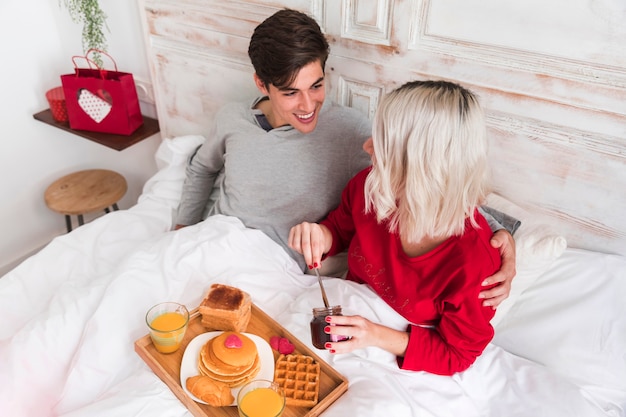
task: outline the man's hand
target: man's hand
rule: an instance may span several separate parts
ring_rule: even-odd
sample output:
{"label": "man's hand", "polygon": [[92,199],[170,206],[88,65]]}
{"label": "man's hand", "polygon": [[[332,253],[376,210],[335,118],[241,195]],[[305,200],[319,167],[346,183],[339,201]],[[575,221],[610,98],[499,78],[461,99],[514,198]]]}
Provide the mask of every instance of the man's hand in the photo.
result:
{"label": "man's hand", "polygon": [[483,306],[490,306],[495,309],[498,305],[508,297],[510,293],[512,281],[516,273],[516,265],[515,242],[511,234],[503,228],[494,233],[490,241],[492,247],[499,249],[501,255],[502,261],[500,270],[493,275],[485,279],[481,285],[488,286],[495,284],[499,284],[494,287],[487,290],[484,290],[479,293],[479,298],[484,299]]}

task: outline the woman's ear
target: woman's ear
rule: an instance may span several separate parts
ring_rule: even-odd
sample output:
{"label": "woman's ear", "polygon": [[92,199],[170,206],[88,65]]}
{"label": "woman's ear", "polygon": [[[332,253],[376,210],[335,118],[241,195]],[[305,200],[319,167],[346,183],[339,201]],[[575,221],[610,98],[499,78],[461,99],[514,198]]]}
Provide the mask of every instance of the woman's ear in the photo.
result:
{"label": "woman's ear", "polygon": [[255,84],[260,92],[264,95],[269,95],[269,93],[266,87],[264,82],[260,79],[256,73],[253,75]]}

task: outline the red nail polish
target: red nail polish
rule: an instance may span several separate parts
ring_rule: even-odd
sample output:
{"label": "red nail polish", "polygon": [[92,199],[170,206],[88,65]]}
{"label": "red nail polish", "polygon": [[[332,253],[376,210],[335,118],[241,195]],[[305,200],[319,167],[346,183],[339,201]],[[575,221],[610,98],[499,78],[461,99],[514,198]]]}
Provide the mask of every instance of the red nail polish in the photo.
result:
{"label": "red nail polish", "polygon": [[330,343],[326,343],[324,347],[327,349],[330,349],[331,348],[331,344]]}
{"label": "red nail polish", "polygon": [[308,265],[308,268],[312,270],[314,268],[313,265]]}
{"label": "red nail polish", "polygon": [[316,268],[318,268],[318,264],[316,261],[314,264],[315,269]]}
{"label": "red nail polish", "polygon": [[326,322],[330,323],[332,319],[331,320],[331,316],[326,316],[325,319]]}
{"label": "red nail polish", "polygon": [[327,326],[324,328],[324,332],[326,333],[329,333],[330,332],[330,328],[331,327]]}
{"label": "red nail polish", "polygon": [[329,352],[332,354],[334,354],[336,351],[333,349],[332,348]]}

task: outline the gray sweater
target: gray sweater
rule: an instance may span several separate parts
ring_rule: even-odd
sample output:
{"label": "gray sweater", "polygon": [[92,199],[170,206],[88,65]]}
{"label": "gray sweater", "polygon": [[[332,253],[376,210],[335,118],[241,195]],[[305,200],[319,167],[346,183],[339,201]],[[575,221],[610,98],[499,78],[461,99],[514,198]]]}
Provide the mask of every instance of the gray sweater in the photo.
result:
{"label": "gray sweater", "polygon": [[[209,215],[220,214],[238,217],[247,227],[261,230],[281,246],[306,270],[306,266],[302,256],[288,247],[289,228],[304,221],[318,222],[339,205],[342,191],[352,176],[371,164],[370,157],[361,147],[371,134],[371,122],[358,111],[326,101],[320,113],[316,130],[304,135],[289,125],[267,131],[262,128],[257,117],[263,114],[254,108],[261,98],[257,98],[253,102],[228,104],[218,112],[212,130],[190,161],[175,224],[191,225],[198,223]],[[483,214],[494,232],[505,225],[512,234],[520,223],[506,214],[483,207]]]}
{"label": "gray sweater", "polygon": [[306,267],[302,257],[287,246],[289,229],[302,221],[319,222],[331,210],[338,206],[343,188],[354,175],[371,163],[361,144],[371,135],[371,125],[368,119],[356,110],[327,101],[323,105],[316,128],[313,132],[304,135],[290,125],[265,131],[256,120],[261,111],[252,109],[260,99],[253,102],[228,104],[217,113],[213,129],[207,136],[205,141],[189,162],[176,224],[191,225],[203,220],[207,215],[220,214],[238,217],[247,227],[259,229],[282,246],[302,267]]}

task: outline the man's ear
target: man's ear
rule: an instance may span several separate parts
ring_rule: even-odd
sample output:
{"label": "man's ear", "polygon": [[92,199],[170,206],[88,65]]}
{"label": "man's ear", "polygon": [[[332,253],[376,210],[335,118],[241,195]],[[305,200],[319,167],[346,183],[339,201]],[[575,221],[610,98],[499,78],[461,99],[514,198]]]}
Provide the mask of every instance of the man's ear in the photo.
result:
{"label": "man's ear", "polygon": [[266,87],[264,82],[260,79],[256,73],[253,74],[255,84],[259,91],[264,95],[269,95],[269,93]]}

